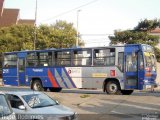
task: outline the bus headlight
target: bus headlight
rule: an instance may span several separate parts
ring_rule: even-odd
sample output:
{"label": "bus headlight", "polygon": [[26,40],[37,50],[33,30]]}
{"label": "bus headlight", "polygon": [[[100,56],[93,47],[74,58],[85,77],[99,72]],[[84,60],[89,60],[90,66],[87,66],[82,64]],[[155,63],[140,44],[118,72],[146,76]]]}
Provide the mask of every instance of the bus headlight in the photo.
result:
{"label": "bus headlight", "polygon": [[148,80],[144,80],[144,83],[148,83]]}

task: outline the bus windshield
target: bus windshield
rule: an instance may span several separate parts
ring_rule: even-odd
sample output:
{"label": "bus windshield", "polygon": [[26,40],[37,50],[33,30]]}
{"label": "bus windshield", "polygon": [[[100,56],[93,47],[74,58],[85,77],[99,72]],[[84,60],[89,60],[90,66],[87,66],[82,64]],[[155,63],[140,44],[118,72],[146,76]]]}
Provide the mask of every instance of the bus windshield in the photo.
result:
{"label": "bus windshield", "polygon": [[153,51],[153,48],[150,46],[145,46],[143,50],[144,50],[144,57],[146,69],[148,71],[156,71],[156,60],[155,55]]}

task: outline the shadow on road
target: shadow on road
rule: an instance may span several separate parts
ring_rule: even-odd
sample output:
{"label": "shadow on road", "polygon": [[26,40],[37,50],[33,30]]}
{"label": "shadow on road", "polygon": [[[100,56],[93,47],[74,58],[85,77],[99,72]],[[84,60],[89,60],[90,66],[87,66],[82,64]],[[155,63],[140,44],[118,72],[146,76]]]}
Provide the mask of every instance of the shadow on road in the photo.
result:
{"label": "shadow on road", "polygon": [[71,93],[84,94],[107,94],[101,91],[103,90],[96,90],[82,89],[65,89],[60,92],[65,93]]}
{"label": "shadow on road", "polygon": [[[108,95],[100,89],[98,90],[83,89],[64,89],[60,92],[63,93],[70,93],[85,94],[99,94]],[[152,91],[154,92],[150,91],[136,91],[131,94],[131,96],[149,96],[160,97],[160,90],[158,91]],[[10,87],[1,86],[0,89],[0,91],[23,91],[21,92],[26,91],[30,91],[32,90],[28,87],[14,87],[8,86]],[[47,92],[49,92],[48,90]]]}
{"label": "shadow on road", "polygon": [[137,91],[139,92],[135,92],[131,95],[134,96],[149,96],[160,97],[160,91],[152,91],[154,92],[150,91]]}

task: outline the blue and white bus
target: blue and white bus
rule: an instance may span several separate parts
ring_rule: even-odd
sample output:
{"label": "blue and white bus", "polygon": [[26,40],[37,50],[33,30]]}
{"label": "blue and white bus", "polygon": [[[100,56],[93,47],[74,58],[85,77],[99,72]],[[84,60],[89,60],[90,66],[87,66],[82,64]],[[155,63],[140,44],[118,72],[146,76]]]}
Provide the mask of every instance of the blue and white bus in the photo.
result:
{"label": "blue and white bus", "polygon": [[131,94],[135,90],[141,90],[156,87],[156,83],[155,80],[157,75],[156,72],[156,58],[152,47],[148,45],[142,44],[128,44],[121,46],[98,47],[90,48],[76,48],[58,49],[38,50],[32,51],[28,51],[10,52],[4,53],[3,72],[3,81],[4,85],[21,86],[30,86],[32,89],[41,91],[49,89],[51,91],[61,91],[62,88],[102,88],[105,93],[112,94]]}

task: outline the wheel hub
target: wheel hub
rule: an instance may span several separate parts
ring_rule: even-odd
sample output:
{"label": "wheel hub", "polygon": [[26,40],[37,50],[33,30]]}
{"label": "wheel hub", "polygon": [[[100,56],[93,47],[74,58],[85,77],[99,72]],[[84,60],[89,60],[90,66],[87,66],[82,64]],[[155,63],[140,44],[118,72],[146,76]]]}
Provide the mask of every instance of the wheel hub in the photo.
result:
{"label": "wheel hub", "polygon": [[35,84],[34,85],[34,90],[39,90],[40,89],[40,85],[37,83]]}
{"label": "wheel hub", "polygon": [[117,85],[112,83],[112,85],[111,83],[109,88],[112,93],[115,93],[116,92],[118,88],[117,89]]}

